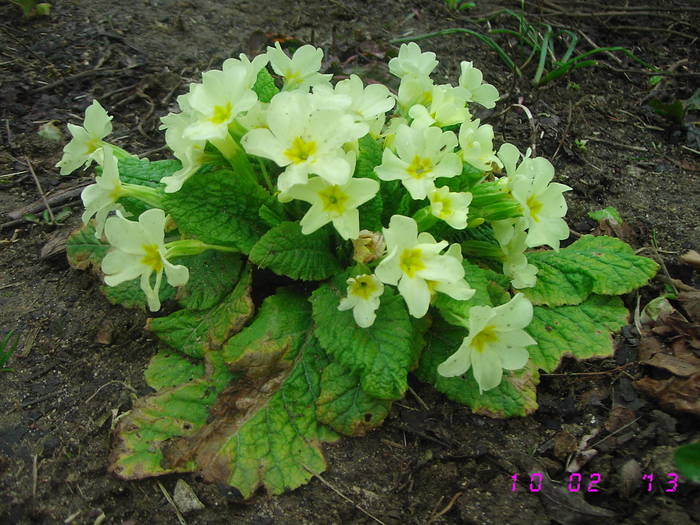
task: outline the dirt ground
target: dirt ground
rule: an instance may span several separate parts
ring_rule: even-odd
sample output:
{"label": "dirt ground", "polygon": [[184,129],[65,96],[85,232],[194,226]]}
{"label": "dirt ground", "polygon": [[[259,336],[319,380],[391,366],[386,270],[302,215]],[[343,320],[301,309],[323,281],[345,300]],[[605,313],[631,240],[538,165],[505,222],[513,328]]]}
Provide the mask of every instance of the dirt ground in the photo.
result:
{"label": "dirt ground", "polygon": [[[472,414],[416,381],[411,384],[428,408],[413,394],[395,405],[384,426],[364,437],[326,446],[329,467],[323,478],[279,497],[262,494],[243,504],[234,492],[184,475],[126,483],[106,473],[113,417],[130,409],[134,396],[149,393],[142,372],[157,346],[143,329],[147,314],[111,305],[101,294],[94,276],[69,268],[60,242],[80,224],[79,186],[91,180],[87,171],[62,179],[54,167],[64,145],[38,136],[39,126],[53,121],[65,134],[65,123],[80,121],[87,105],[97,98],[114,118],[114,142],[129,151],[156,159],[165,154],[158,118],[174,108],[175,98],[204,70],[218,66],[227,56],[262,52],[273,38],[292,38],[324,48],[326,69],[337,74],[357,73],[388,83],[387,57],[398,50],[391,40],[457,26],[480,30],[517,27],[514,17],[492,15],[500,8],[520,9],[521,1],[477,0],[477,8],[454,13],[439,0],[344,1],[98,0],[53,1],[51,15],[24,21],[17,6],[0,2],[0,335],[16,329],[21,338],[19,349],[7,365],[15,371],[0,373],[0,523],[178,523],[178,518],[161,489],[172,495],[178,476],[184,479],[203,502],[205,509],[185,514],[186,523],[460,523],[477,524],[622,523],[691,524],[700,514],[700,486],[683,483],[675,493],[658,483],[650,494],[640,476],[653,472],[660,481],[673,471],[672,452],[678,445],[700,439],[697,416],[668,409],[635,389],[633,381],[656,372],[635,362],[637,336],[632,328],[622,331],[615,359],[581,363],[567,362],[554,374],[545,375],[539,389],[540,410],[529,418],[494,420]],[[700,83],[700,6],[692,0],[581,2],[525,1],[527,20],[578,31],[580,53],[596,46],[625,46],[647,62],[672,73],[659,82],[623,54],[601,55],[599,67],[581,69],[540,89],[530,85],[535,63],[530,63],[519,80],[488,47],[472,36],[456,34],[421,40],[422,49],[435,51],[442,64],[437,79],[456,82],[460,60],[472,60],[503,95],[496,108],[480,116],[495,126],[497,143],[507,140],[524,149],[535,142],[537,153],[553,160],[559,181],[571,186],[569,222],[573,231],[588,234],[596,225],[586,212],[614,205],[630,227],[625,236],[649,256],[653,238],[670,276],[697,288],[698,273],[678,262],[678,254],[700,247],[699,213],[700,133],[693,123],[682,126],[652,112],[647,100],[689,99]],[[601,475],[600,491],[581,498],[556,488],[567,485],[566,459],[583,437],[596,432],[596,455],[581,471],[587,481],[593,472]],[[30,166],[48,197],[72,190],[53,211],[68,207],[73,213],[59,226],[24,221],[7,214],[40,199]],[[512,491],[511,474],[534,471],[547,472],[551,479],[538,494],[529,491],[527,480]],[[520,65],[524,61],[512,37],[493,35]],[[665,283],[660,277],[642,292],[643,301],[660,293]],[[625,299],[634,308],[636,294]],[[519,106],[530,109],[532,122]]]}

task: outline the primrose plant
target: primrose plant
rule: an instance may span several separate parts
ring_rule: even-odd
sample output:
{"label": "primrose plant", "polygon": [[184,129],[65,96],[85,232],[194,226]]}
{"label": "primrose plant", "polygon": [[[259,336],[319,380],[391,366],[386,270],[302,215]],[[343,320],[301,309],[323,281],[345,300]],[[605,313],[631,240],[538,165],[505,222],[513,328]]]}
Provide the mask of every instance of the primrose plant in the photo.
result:
{"label": "primrose plant", "polygon": [[539,371],[552,372],[566,355],[584,359],[612,354],[611,334],[626,322],[627,312],[618,296],[643,285],[655,274],[658,266],[615,238],[584,236],[563,249],[559,244],[567,238],[565,185],[554,182],[553,164],[506,143],[495,149],[493,128],[473,117],[474,106],[494,107],[499,93],[470,62],[462,62],[458,85],[438,84],[430,77],[438,64],[435,54],[404,43],[388,68],[399,80],[397,92],[354,76],[333,83],[330,75],[319,73],[323,51],[305,44],[290,57],[277,44],[261,56],[226,59],[221,69],[208,71],[177,100],[180,111],[161,118],[166,142],[176,159],[149,162],[105,141],[112,130],[111,118],[97,101],[87,108],[84,126],[68,125],[73,137],[58,165],[63,175],[96,162],[96,182],[82,191],[84,227],[70,236],[68,258],[77,269],[92,266],[104,280],[103,291],[112,303],[158,311],[167,302],[166,313],[148,320],[147,328],[163,342],[144,373],[155,393],[138,400],[117,425],[109,469],[125,480],[178,472],[197,472],[205,479],[234,486],[247,499],[261,486],[276,494],[299,486],[326,468],[322,445],[343,435],[358,436],[380,425],[407,389],[409,372],[476,413],[498,418],[527,415],[535,410]]}

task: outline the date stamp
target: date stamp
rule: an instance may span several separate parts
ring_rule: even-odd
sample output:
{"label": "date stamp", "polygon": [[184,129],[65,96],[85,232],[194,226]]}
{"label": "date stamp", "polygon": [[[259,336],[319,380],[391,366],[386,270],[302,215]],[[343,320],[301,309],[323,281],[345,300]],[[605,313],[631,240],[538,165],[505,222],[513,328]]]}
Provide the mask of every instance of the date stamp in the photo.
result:
{"label": "date stamp", "polygon": [[[568,482],[567,487],[570,492],[584,492],[591,493],[600,492],[600,485],[603,481],[601,474],[597,473],[593,473],[586,475],[579,473],[570,473],[568,477]],[[645,491],[650,493],[654,490],[654,486],[660,486],[663,491],[667,493],[677,493],[679,476],[675,473],[671,473],[661,474],[657,478],[654,473],[643,474],[641,478]],[[529,474],[529,485],[527,479],[520,480],[518,472],[511,475],[512,482],[511,487],[511,492],[517,492],[519,483],[526,490],[533,493],[542,491],[542,486],[544,474],[536,472]]]}

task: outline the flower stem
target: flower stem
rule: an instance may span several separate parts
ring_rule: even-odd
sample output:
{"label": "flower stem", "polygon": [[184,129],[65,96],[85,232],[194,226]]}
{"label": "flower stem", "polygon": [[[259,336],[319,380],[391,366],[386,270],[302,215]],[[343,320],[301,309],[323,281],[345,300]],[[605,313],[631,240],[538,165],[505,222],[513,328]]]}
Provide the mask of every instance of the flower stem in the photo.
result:
{"label": "flower stem", "polygon": [[165,244],[166,250],[166,257],[168,258],[181,256],[196,255],[210,249],[218,251],[236,253],[240,252],[236,248],[225,246],[208,244],[196,239],[186,239],[182,240],[172,241]]}
{"label": "flower stem", "polygon": [[153,188],[136,184],[122,183],[122,190],[123,188],[122,196],[132,197],[138,199],[155,208],[163,208],[163,200],[161,192],[155,188]]}

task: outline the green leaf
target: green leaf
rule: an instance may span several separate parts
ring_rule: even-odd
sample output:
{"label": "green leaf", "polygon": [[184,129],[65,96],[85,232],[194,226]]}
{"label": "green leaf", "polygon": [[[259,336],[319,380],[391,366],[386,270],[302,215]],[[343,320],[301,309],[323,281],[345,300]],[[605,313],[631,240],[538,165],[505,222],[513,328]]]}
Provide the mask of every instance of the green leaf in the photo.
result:
{"label": "green leaf", "polygon": [[440,178],[436,180],[436,187],[447,186],[451,192],[467,192],[472,190],[477,184],[483,180],[485,176],[485,172],[467,163],[463,163],[462,173],[458,176],[447,178]]}
{"label": "green leaf", "polygon": [[[319,394],[321,373],[327,362],[326,356],[311,333],[310,321],[307,317],[307,332],[300,324],[290,329],[299,335],[290,337],[285,346],[290,349],[298,347],[297,355],[293,360],[290,353],[284,354],[276,366],[277,374],[257,376],[258,369],[254,366],[246,369],[252,371],[225,402],[230,414],[222,421],[213,423],[206,442],[195,452],[204,479],[224,482],[237,488],[245,498],[250,497],[258,487],[264,486],[270,494],[278,494],[294,489],[310,480],[314,474],[325,470],[326,465],[321,446],[322,441],[335,441],[339,437],[317,421],[315,411],[315,403]],[[250,347],[241,352],[242,358],[249,363],[265,361],[268,357],[267,338],[252,342]],[[256,349],[260,349],[262,355],[257,355]]]}
{"label": "green leaf", "polygon": [[675,452],[674,457],[674,461],[681,475],[695,483],[700,483],[700,443],[689,443],[678,448]]}
{"label": "green leaf", "polygon": [[[248,358],[244,353],[248,351],[258,359],[264,356],[264,361],[249,364],[255,371],[247,370],[247,374],[263,375],[266,371],[265,366],[270,363],[276,363],[282,355],[288,355],[292,358],[296,355],[302,342],[301,335],[307,328],[307,323],[311,310],[307,300],[290,290],[283,288],[274,295],[266,298],[253,322],[246,329],[229,340],[223,350],[224,359],[231,368],[243,368]],[[293,341],[295,346],[291,348],[289,346]]]}
{"label": "green leaf", "polygon": [[442,293],[437,294],[434,304],[444,319],[451,324],[458,326],[468,326],[469,312],[472,306],[479,305],[491,306],[493,304],[489,292],[489,279],[487,271],[477,266],[470,263],[465,259],[462,263],[465,270],[465,279],[469,284],[471,288],[475,289],[475,294],[469,300],[463,301],[454,299]]}
{"label": "green leaf", "polygon": [[391,401],[378,399],[369,395],[361,388],[359,377],[354,373],[339,363],[333,361],[325,368],[321,377],[321,390],[317,403],[317,416],[320,421],[339,433],[350,436],[363,436],[368,431],[379,426],[388,415],[391,407]]}
{"label": "green leaf", "polygon": [[[100,290],[111,304],[120,305],[128,309],[140,309],[147,312],[148,301],[140,285],[140,277],[130,281],[123,282],[116,286],[101,285]],[[175,297],[177,291],[163,277],[158,293],[159,298],[162,303]],[[155,283],[156,275],[152,274],[150,277],[152,287]]]}
{"label": "green leaf", "polygon": [[154,389],[159,390],[168,387],[172,387],[195,380],[204,376],[204,363],[195,363],[181,354],[167,350],[162,350],[150,359],[149,364],[144,373],[147,384]]}
{"label": "green leaf", "polygon": [[329,228],[325,227],[309,235],[302,234],[300,225],[296,222],[283,222],[266,233],[255,245],[250,252],[250,260],[262,268],[268,268],[279,275],[285,275],[293,278],[307,281],[324,279],[338,273],[342,268],[331,250],[331,240]]}
{"label": "green leaf", "polygon": [[181,231],[196,237],[204,242],[235,247],[246,255],[268,228],[258,214],[261,205],[265,203],[269,196],[262,187],[247,177],[238,175],[231,171],[222,169],[211,173],[199,173],[188,179],[179,192],[165,194],[164,206],[167,212],[171,214]]}
{"label": "green leaf", "polygon": [[[181,163],[176,160],[163,160],[150,162],[148,159],[139,159],[135,157],[128,157],[119,159],[119,175],[122,182],[155,188],[161,188],[160,180],[165,176],[171,175],[181,168]],[[138,199],[130,197],[119,198],[119,202],[131,216],[130,219],[135,220],[141,213],[153,207]]]}
{"label": "green leaf", "polygon": [[556,252],[552,251],[532,252],[527,254],[529,263],[538,267],[537,282],[535,287],[522,290],[534,304],[546,304],[552,306],[581,303],[590,293],[606,295],[617,295],[627,293],[647,283],[655,274],[659,266],[653,260],[635,255],[631,247],[619,239],[610,237],[585,235],[570,246]]}
{"label": "green leaf", "polygon": [[549,307],[535,306],[532,323],[525,329],[539,344],[528,347],[531,359],[540,369],[551,372],[557,368],[564,356],[571,356],[579,360],[612,356],[614,352],[613,340],[610,332],[616,331],[626,324],[628,313],[619,297],[600,296],[592,295],[581,305]]}
{"label": "green leaf", "polygon": [[69,264],[74,268],[81,270],[85,270],[91,266],[96,269],[100,268],[101,262],[109,249],[110,245],[95,237],[94,221],[91,220],[89,223],[71,233],[68,238],[66,245],[66,251]]}
{"label": "green leaf", "polygon": [[[117,428],[115,449],[112,454],[110,470],[126,480],[168,473],[197,471],[205,480],[232,485],[247,499],[261,486],[274,495],[293,489],[310,480],[313,474],[325,471],[326,464],[321,448],[322,442],[336,440],[338,436],[316,420],[315,407],[320,388],[321,372],[327,364],[327,357],[313,336],[309,304],[302,296],[284,290],[264,300],[257,320],[231,340],[225,352],[206,350],[207,374],[204,378],[163,390],[136,402],[133,410],[121,420]],[[229,366],[242,372],[235,379],[223,366],[226,351]],[[276,334],[273,338],[264,328],[279,317],[285,317],[271,329]]]}
{"label": "green leaf", "polygon": [[192,472],[196,467],[196,462],[191,459],[178,463],[166,455],[166,444],[179,438],[191,438],[206,423],[211,406],[217,398],[217,393],[206,380],[201,379],[189,383],[161,390],[157,394],[136,400],[132,409],[118,424],[115,431],[115,443],[111,454],[108,470],[123,479],[141,479],[152,476],[180,472]]}
{"label": "green leaf", "polygon": [[316,324],[316,334],[322,346],[332,358],[359,375],[362,388],[368,395],[385,400],[394,400],[402,397],[407,387],[407,373],[413,362],[413,345],[414,331],[403,299],[390,288],[385,288],[375,322],[369,328],[360,328],[355,322],[351,311],[338,311],[338,305],[342,294],[337,283],[333,285],[323,285],[312,294],[313,317]]}
{"label": "green leaf", "polygon": [[207,310],[196,310],[182,309],[164,317],[149,319],[147,323],[147,328],[157,335],[163,342],[186,355],[200,359],[208,349],[219,348],[234,333],[241,329],[253,314],[254,306],[250,297],[251,283],[251,270],[248,266],[243,272],[240,279],[231,293],[218,304]]}
{"label": "green leaf", "polygon": [[536,400],[536,386],[539,382],[539,375],[534,365],[527,365],[524,369],[516,371],[504,371],[503,380],[498,386],[480,394],[478,386],[471,369],[462,377],[444,377],[437,373],[437,367],[458,349],[467,333],[465,329],[450,325],[440,318],[434,320],[433,328],[428,332],[427,345],[416,373],[420,380],[431,384],[450,399],[470,407],[474,413],[497,418],[525,416],[534,412],[538,407]]}
{"label": "green leaf", "polygon": [[269,103],[273,96],[279,92],[279,90],[275,85],[273,78],[267,69],[263,67],[258,73],[255,84],[253,85],[253,89],[261,102]]}
{"label": "green leaf", "polygon": [[183,264],[189,268],[189,281],[178,290],[177,299],[181,305],[190,310],[203,310],[213,307],[232,291],[239,278],[243,264],[241,257],[237,254],[209,250],[197,255],[173,259],[173,264]]}
{"label": "green leaf", "polygon": [[381,193],[378,192],[371,200],[358,207],[359,216],[360,230],[365,229],[371,231],[377,232],[381,231],[383,226],[382,222],[383,204]]}
{"label": "green leaf", "polygon": [[164,177],[171,175],[182,167],[180,162],[176,160],[168,160],[150,161],[147,159],[139,159],[135,157],[120,158],[118,163],[119,175],[122,182],[127,183],[151,187],[159,187],[160,180]]}
{"label": "green leaf", "polygon": [[382,145],[369,134],[358,140],[359,151],[356,163],[355,172],[355,177],[360,178],[370,178],[375,180],[379,180],[374,172],[374,168],[382,163],[383,149]]}

